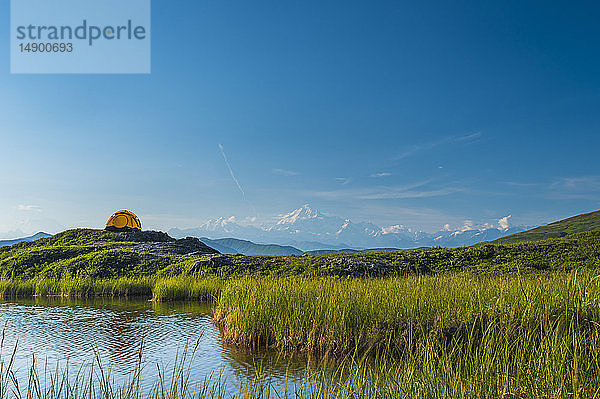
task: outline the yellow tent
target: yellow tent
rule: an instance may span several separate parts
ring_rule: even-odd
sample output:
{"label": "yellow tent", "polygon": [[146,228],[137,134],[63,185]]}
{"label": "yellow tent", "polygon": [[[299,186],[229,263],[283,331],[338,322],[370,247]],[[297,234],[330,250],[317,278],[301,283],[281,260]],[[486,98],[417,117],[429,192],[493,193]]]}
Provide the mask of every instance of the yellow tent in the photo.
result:
{"label": "yellow tent", "polygon": [[106,230],[120,230],[137,229],[141,230],[142,226],[140,221],[136,215],[132,212],[125,210],[120,210],[122,211],[115,212],[109,219],[106,225]]}

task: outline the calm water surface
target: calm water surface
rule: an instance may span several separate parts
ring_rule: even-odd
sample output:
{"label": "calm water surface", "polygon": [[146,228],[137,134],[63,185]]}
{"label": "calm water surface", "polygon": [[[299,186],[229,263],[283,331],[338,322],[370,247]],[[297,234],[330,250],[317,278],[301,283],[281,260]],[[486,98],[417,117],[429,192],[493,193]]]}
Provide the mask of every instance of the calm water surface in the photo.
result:
{"label": "calm water surface", "polygon": [[111,370],[112,377],[118,382],[125,382],[137,366],[140,349],[142,345],[142,385],[147,389],[156,382],[157,364],[169,376],[175,364],[177,353],[181,354],[188,347],[188,354],[198,342],[196,354],[189,361],[191,379],[200,382],[212,375],[213,380],[220,375],[232,393],[259,373],[270,376],[276,385],[292,384],[302,379],[306,365],[304,361],[287,359],[274,353],[252,354],[224,346],[220,341],[218,331],[211,323],[211,305],[187,302],[159,304],[148,301],[114,300],[99,299],[93,300],[79,300],[52,298],[35,298],[37,299],[0,301],[0,325],[5,332],[1,357],[6,363],[17,344],[14,370],[19,380],[26,381],[34,354],[39,368],[46,362],[51,370],[55,370],[58,362],[61,369],[68,368],[73,376],[80,367],[88,368],[94,359],[94,352],[98,353],[103,365]]}

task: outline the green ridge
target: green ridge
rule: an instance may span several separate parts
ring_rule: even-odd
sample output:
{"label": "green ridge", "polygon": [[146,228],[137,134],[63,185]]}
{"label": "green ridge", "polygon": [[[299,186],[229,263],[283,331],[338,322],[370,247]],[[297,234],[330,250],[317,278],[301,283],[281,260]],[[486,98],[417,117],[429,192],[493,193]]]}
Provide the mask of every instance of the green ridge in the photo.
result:
{"label": "green ridge", "polygon": [[359,277],[396,275],[411,273],[438,273],[458,271],[469,271],[479,273],[509,273],[515,271],[540,270],[568,270],[578,268],[600,268],[600,230],[580,233],[540,241],[508,244],[489,243],[473,247],[443,248],[368,253],[285,256],[201,255],[180,255],[173,253],[153,251],[150,243],[174,240],[163,232],[139,232],[135,234],[114,233],[97,230],[78,229],[64,232],[51,237],[0,248],[0,278],[61,278],[78,277],[95,279],[118,278],[133,278],[198,274],[204,276],[226,276],[246,274],[260,275],[351,276]]}
{"label": "green ridge", "polygon": [[596,230],[600,230],[600,211],[595,211],[589,213],[578,215],[529,230],[508,236],[492,241],[492,243],[505,244],[530,241],[538,241],[553,238],[561,238],[572,234]]}

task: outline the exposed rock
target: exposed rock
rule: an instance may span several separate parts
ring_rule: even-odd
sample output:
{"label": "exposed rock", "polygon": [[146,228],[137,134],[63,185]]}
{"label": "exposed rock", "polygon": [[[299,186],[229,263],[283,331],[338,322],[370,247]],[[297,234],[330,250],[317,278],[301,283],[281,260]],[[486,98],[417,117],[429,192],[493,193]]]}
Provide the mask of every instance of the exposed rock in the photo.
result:
{"label": "exposed rock", "polygon": [[158,231],[144,231],[136,229],[129,229],[121,230],[117,232],[106,229],[110,234],[114,236],[114,241],[135,242],[139,242],[154,243],[161,242],[163,243],[168,242],[172,242],[177,241],[166,233]]}
{"label": "exposed rock", "polygon": [[380,262],[372,260],[368,260],[355,257],[340,257],[331,259],[330,263],[340,268],[340,273],[344,275],[353,275],[358,276],[367,274],[370,275],[383,275],[388,273],[390,269],[390,265]]}
{"label": "exposed rock", "polygon": [[[286,264],[293,263],[292,257],[285,257],[281,256],[273,257],[263,257],[239,255],[220,255],[201,259],[194,264],[190,269],[190,273],[195,273],[205,270],[211,270],[226,269],[228,273],[265,272],[282,270],[286,269]],[[327,273],[336,274],[342,276],[380,276],[389,274],[392,270],[392,266],[386,263],[380,261],[355,257],[338,257],[329,259],[323,263],[319,260],[315,260],[317,267],[333,269]]]}
{"label": "exposed rock", "polygon": [[[136,244],[128,245],[127,247],[136,251],[160,254],[183,255],[193,256],[196,255],[200,256],[207,255],[220,254],[218,251],[202,243],[198,238],[188,237],[183,239],[175,240],[164,233],[159,233],[164,235],[170,239],[169,241],[143,242]],[[157,236],[157,238],[161,238],[161,236]]]}

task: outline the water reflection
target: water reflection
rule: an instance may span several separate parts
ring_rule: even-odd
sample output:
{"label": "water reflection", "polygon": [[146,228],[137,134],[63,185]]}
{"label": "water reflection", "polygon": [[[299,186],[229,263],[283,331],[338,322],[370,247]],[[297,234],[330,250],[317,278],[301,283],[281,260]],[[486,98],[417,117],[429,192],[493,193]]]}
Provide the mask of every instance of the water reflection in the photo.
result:
{"label": "water reflection", "polygon": [[307,361],[301,358],[288,358],[272,352],[254,353],[224,347],[220,341],[218,332],[211,322],[213,309],[211,305],[190,302],[157,304],[149,301],[113,300],[104,299],[82,300],[59,298],[36,298],[0,302],[0,322],[4,329],[3,358],[10,356],[13,347],[19,342],[15,362],[15,373],[25,379],[34,353],[39,363],[57,364],[75,370],[91,362],[97,352],[103,364],[109,367],[114,378],[123,381],[137,366],[141,349],[143,348],[143,361],[142,382],[147,387],[153,384],[156,378],[158,364],[168,378],[173,369],[176,355],[198,344],[194,358],[189,361],[191,380],[202,381],[210,375],[220,375],[233,390],[259,375],[268,375],[276,383],[292,382],[303,377]]}

